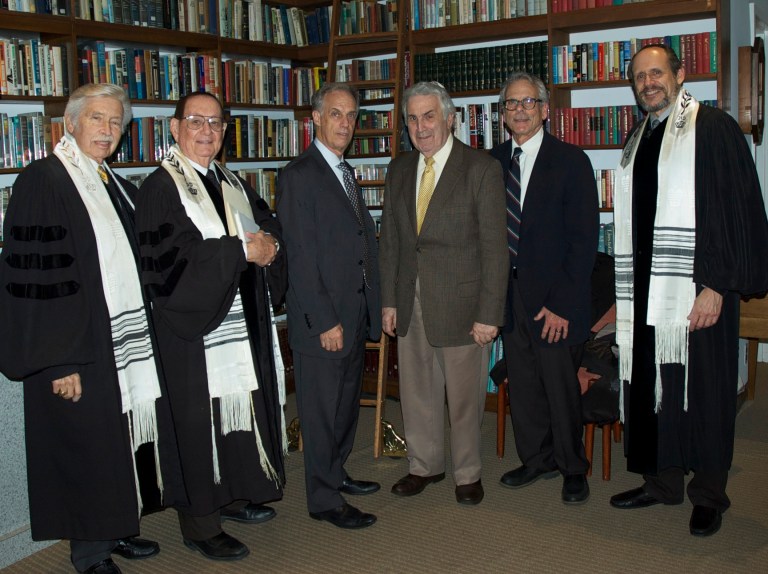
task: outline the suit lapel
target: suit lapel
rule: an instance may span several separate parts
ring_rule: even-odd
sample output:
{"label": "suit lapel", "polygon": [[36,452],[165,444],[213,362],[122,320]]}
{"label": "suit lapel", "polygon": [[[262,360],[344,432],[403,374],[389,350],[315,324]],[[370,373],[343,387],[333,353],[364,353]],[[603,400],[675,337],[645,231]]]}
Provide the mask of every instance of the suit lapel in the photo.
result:
{"label": "suit lapel", "polygon": [[[313,156],[318,163],[322,174],[323,174],[322,183],[328,187],[333,195],[338,195],[354,218],[357,220],[357,217],[344,187],[339,181],[335,173],[336,167],[331,167],[315,144],[313,143],[311,147]],[[361,198],[361,208],[365,205]]]}
{"label": "suit lapel", "polygon": [[541,209],[541,204],[547,191],[546,187],[547,175],[551,169],[555,169],[551,164],[553,159],[552,154],[551,135],[545,132],[543,138],[528,184],[526,191],[523,209],[523,214],[521,222],[521,235],[528,228],[527,221],[533,220],[530,218],[526,218],[526,212],[534,214]]}
{"label": "suit lapel", "polygon": [[416,234],[416,197],[415,193],[417,189],[418,165],[420,155],[418,151],[413,151],[407,158],[408,163],[403,171],[403,180],[400,188],[404,191],[401,195],[405,203],[405,208],[414,234]]}
{"label": "suit lapel", "polygon": [[[438,181],[425,215],[421,230],[422,234],[426,232],[434,221],[438,220],[440,216],[440,206],[445,205],[461,177],[461,175],[464,171],[464,151],[463,144],[454,138],[452,149]],[[414,203],[414,227],[415,230],[415,200]]]}

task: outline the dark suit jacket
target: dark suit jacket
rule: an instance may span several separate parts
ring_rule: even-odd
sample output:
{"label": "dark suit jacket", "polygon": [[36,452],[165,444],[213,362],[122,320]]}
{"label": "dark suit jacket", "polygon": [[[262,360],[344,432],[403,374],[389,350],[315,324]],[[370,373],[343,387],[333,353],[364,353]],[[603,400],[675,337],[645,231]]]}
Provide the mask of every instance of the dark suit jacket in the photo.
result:
{"label": "dark suit jacket", "polygon": [[435,189],[419,235],[416,234],[416,183],[419,151],[404,153],[390,163],[385,189],[381,241],[382,300],[384,306],[397,308],[397,332],[401,337],[407,333],[412,314],[416,280],[419,279],[424,327],[429,343],[435,346],[455,346],[473,344],[473,339],[469,333],[474,322],[499,326],[503,324],[505,295],[508,272],[508,255],[506,243],[504,189],[499,166],[487,153],[472,149],[455,139],[452,150]]}
{"label": "dark suit jacket", "polygon": [[[544,307],[569,321],[569,337],[559,344],[574,345],[587,340],[591,324],[591,275],[597,251],[599,223],[598,199],[594,174],[590,160],[582,150],[573,145],[565,143],[545,132],[528,185],[524,201],[517,261],[518,285],[533,333],[540,333],[544,321],[534,322],[533,317]],[[504,172],[508,170],[511,159],[512,145],[511,140],[494,148],[490,154],[501,162]],[[511,330],[513,324],[511,299],[512,293],[510,276],[505,332]]]}
{"label": "dark suit jacket", "polygon": [[[346,356],[351,346],[350,336],[355,332],[363,296],[366,302],[369,318],[368,338],[378,341],[381,335],[381,303],[378,270],[378,251],[373,220],[367,209],[363,209],[363,223],[361,227],[343,187],[314,143],[306,151],[289,163],[279,176],[277,194],[277,213],[282,226],[288,257],[289,286],[287,295],[289,339],[293,350],[310,355],[337,359]],[[344,331],[344,347],[339,353],[322,350],[319,335],[340,323]],[[363,233],[367,234],[373,272],[368,281],[370,289],[363,290]]]}

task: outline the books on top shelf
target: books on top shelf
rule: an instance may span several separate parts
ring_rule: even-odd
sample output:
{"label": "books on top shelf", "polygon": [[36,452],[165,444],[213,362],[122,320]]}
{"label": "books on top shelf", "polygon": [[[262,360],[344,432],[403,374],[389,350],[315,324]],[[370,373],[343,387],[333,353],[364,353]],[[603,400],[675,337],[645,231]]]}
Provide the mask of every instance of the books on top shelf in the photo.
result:
{"label": "books on top shelf", "polygon": [[219,0],[218,8],[221,37],[287,45],[304,46],[326,43],[329,41],[332,10],[331,5],[305,9],[279,4],[268,4],[260,0]]}
{"label": "books on top shelf", "polygon": [[46,44],[35,39],[0,38],[0,95],[33,96],[67,96],[69,92],[69,82],[67,52],[66,47]]}
{"label": "books on top shelf", "polygon": [[413,25],[413,30],[418,30],[500,20],[512,18],[547,14],[547,0],[410,0]]}
{"label": "books on top shelf", "polygon": [[606,7],[634,3],[640,3],[650,1],[648,0],[552,0],[552,13],[561,13],[585,9]]}
{"label": "books on top shelf", "polygon": [[377,1],[365,0],[354,0],[341,3],[341,12],[339,16],[339,35],[346,35],[383,32],[393,32],[398,30],[398,21],[397,0],[381,0]]}
{"label": "books on top shelf", "polygon": [[75,0],[75,15],[81,19],[143,27],[161,28],[188,32],[218,34],[216,0]]}
{"label": "books on top shelf", "polygon": [[0,11],[6,9],[10,11],[14,11],[28,13],[62,15],[67,15],[68,11],[68,0],[2,0],[0,3]]}

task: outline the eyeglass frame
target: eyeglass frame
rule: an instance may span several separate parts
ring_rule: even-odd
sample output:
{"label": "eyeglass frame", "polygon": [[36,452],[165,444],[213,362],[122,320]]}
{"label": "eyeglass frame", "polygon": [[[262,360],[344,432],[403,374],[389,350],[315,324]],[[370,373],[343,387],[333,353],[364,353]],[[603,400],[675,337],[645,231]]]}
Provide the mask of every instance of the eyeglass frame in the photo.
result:
{"label": "eyeglass frame", "polygon": [[[203,122],[207,123],[212,131],[218,133],[224,132],[229,124],[225,119],[219,116],[205,116],[197,114],[190,114],[179,119],[187,121],[187,127],[193,131],[197,131],[203,128]],[[194,118],[198,118],[202,119],[201,125],[198,127],[193,127],[189,122]],[[221,129],[216,129],[211,121],[218,120],[221,124]]]}
{"label": "eyeglass frame", "polygon": [[[503,101],[502,104],[505,110],[510,111],[516,111],[520,105],[524,110],[530,111],[534,109],[536,105],[542,103],[543,99],[538,98],[527,97],[522,99],[510,98]],[[508,103],[514,102],[513,107],[509,107]]]}

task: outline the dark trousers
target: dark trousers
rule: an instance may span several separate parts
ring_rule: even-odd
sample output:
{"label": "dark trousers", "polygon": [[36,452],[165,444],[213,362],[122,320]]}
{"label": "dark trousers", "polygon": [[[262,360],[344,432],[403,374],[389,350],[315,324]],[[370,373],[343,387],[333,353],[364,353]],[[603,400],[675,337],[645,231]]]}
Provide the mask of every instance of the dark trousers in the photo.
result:
{"label": "dark trousers", "polygon": [[334,359],[309,355],[294,351],[294,361],[297,404],[303,440],[307,503],[309,512],[322,512],[342,505],[345,501],[338,489],[347,475],[344,465],[352,449],[358,420],[364,358],[365,335],[367,319],[365,299],[361,298],[360,316],[355,333],[344,333],[344,346],[351,345],[348,354],[342,358]]}
{"label": "dark trousers", "polygon": [[513,328],[502,335],[508,376],[510,409],[515,441],[518,455],[525,466],[541,470],[559,470],[563,475],[584,474],[588,468],[582,438],[583,429],[580,390],[577,373],[583,345],[563,346],[541,344],[540,320],[535,331],[531,332],[516,279],[513,279]]}
{"label": "dark trousers", "polygon": [[[196,541],[204,541],[214,537],[222,532],[221,518],[219,510],[207,515],[201,516],[194,516],[178,510],[178,515],[182,536],[186,539]],[[225,509],[235,512],[239,511],[247,505],[249,501],[238,500],[226,506]]]}
{"label": "dark trousers", "polygon": [[[714,508],[722,512],[728,509],[731,503],[726,493],[728,471],[696,471],[690,481],[687,488],[687,493],[692,504]],[[677,467],[673,467],[662,470],[656,475],[644,474],[645,483],[643,487],[647,493],[661,501],[670,504],[677,504],[683,502],[685,487],[684,483],[685,477],[684,469]]]}
{"label": "dark trousers", "polygon": [[76,540],[72,539],[70,543],[71,561],[75,568],[79,572],[84,572],[90,567],[106,559],[110,558],[112,550],[116,547],[117,541],[113,540],[94,541],[90,540]]}

